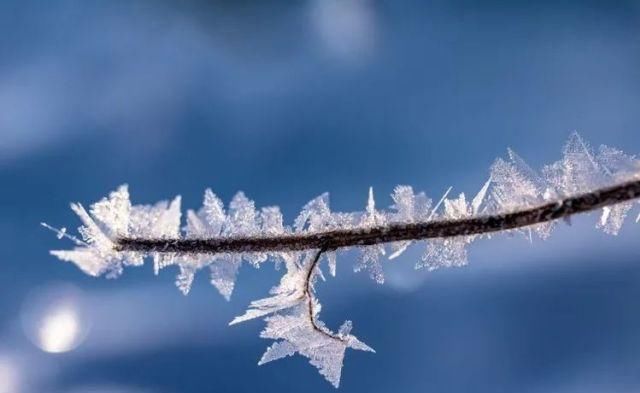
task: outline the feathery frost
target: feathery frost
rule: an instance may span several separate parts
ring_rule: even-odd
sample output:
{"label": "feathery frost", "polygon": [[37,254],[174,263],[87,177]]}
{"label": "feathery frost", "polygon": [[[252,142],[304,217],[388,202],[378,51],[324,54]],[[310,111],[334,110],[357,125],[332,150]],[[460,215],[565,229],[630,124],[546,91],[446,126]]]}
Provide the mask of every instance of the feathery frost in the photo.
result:
{"label": "feathery frost", "polygon": [[[307,358],[332,385],[339,386],[345,349],[374,351],[351,334],[351,322],[347,321],[335,334],[317,319],[321,308],[314,290],[316,279],[323,276],[320,266],[325,259],[331,276],[336,274],[336,250],[287,251],[204,254],[123,251],[115,247],[119,238],[179,240],[177,239],[253,238],[297,234],[312,234],[335,230],[368,229],[393,224],[408,224],[439,220],[452,220],[517,211],[620,182],[640,178],[640,160],[603,145],[596,152],[576,133],[572,133],[563,151],[562,159],[536,172],[510,148],[506,158],[498,158],[491,167],[489,178],[470,202],[464,194],[449,199],[450,187],[436,204],[422,192],[416,193],[411,186],[398,185],[391,195],[393,203],[388,210],[378,210],[371,188],[364,212],[331,212],[328,193],[322,194],[305,205],[291,227],[285,225],[279,207],[267,207],[257,210],[254,203],[241,192],[234,196],[226,211],[222,201],[209,189],[205,190],[202,208],[197,211],[187,210],[182,229],[180,197],[150,205],[131,205],[127,186],[123,185],[103,199],[91,205],[88,212],[79,202],[70,206],[80,219],[79,238],[44,224],[59,235],[74,242],[76,248],[50,252],[61,260],[75,263],[84,273],[94,276],[118,277],[126,266],[139,266],[148,258],[152,260],[155,272],[172,265],[177,267],[176,285],[185,295],[189,292],[196,272],[208,268],[213,286],[228,300],[233,292],[238,271],[243,260],[257,267],[270,260],[287,268],[279,284],[270,291],[271,296],[251,303],[246,313],[235,318],[230,325],[256,318],[264,318],[267,325],[260,337],[276,341],[265,352],[258,364],[263,364],[298,353]],[[468,258],[468,245],[487,235],[425,240],[426,250],[416,267],[430,269],[466,265]],[[393,259],[402,254],[414,241],[362,246],[354,271],[367,270],[374,281],[384,283],[383,258]],[[632,201],[602,208],[597,227],[609,234],[617,235],[633,205]],[[513,230],[532,241],[534,235],[544,239],[550,235],[556,223],[550,222]],[[320,264],[317,257],[325,257]]]}

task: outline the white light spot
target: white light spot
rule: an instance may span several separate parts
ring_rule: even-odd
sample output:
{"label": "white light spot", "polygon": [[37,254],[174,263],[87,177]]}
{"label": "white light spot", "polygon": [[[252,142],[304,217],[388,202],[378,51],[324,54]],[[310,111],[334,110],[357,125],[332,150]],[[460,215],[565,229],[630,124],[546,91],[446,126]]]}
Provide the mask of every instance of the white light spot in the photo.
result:
{"label": "white light spot", "polygon": [[22,315],[23,326],[26,334],[37,347],[48,353],[62,353],[76,349],[84,340],[88,332],[90,324],[87,311],[83,301],[84,295],[77,288],[66,285],[58,285],[34,292],[28,298],[25,304]]}
{"label": "white light spot", "polygon": [[42,350],[52,353],[57,353],[66,352],[76,347],[78,343],[78,338],[80,331],[78,317],[77,313],[72,308],[62,308],[53,310],[47,315],[43,319],[39,332],[39,345]]}

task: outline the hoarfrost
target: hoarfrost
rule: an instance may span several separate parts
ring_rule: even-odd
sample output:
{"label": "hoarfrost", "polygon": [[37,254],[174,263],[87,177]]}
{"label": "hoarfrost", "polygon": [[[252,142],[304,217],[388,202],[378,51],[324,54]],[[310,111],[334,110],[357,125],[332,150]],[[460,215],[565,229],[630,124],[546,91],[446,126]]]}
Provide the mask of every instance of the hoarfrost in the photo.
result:
{"label": "hoarfrost", "polygon": [[[296,354],[306,357],[333,386],[339,386],[345,349],[374,351],[350,333],[352,325],[349,320],[334,334],[318,318],[321,307],[314,293],[317,278],[325,279],[320,268],[320,256],[326,258],[330,276],[336,275],[336,250],[280,250],[271,252],[223,252],[219,254],[121,251],[117,245],[120,238],[161,240],[259,238],[305,234],[312,235],[328,231],[343,230],[369,231],[437,220],[454,220],[506,213],[541,205],[598,188],[640,178],[640,160],[613,148],[601,146],[596,153],[577,133],[573,133],[563,150],[563,159],[544,167],[539,174],[510,148],[505,159],[498,158],[491,167],[490,177],[470,202],[462,192],[457,198],[449,198],[450,187],[435,205],[423,192],[416,193],[411,186],[397,186],[391,196],[393,203],[388,210],[377,209],[371,188],[364,212],[331,212],[328,193],[323,194],[305,204],[291,227],[285,225],[281,211],[276,205],[256,210],[255,203],[240,192],[233,197],[226,211],[222,201],[209,189],[205,190],[202,206],[198,211],[188,209],[181,229],[181,197],[151,205],[132,205],[127,185],[123,185],[86,209],[79,202],[70,205],[80,219],[79,238],[43,223],[59,237],[71,240],[76,246],[70,250],[59,250],[50,252],[63,261],[72,262],[90,276],[119,277],[125,266],[141,266],[146,258],[152,258],[155,272],[173,265],[178,269],[176,284],[181,293],[188,294],[198,270],[208,268],[213,286],[228,300],[234,289],[239,268],[244,260],[259,268],[268,259],[285,266],[286,271],[268,297],[251,302],[246,312],[231,321],[231,325],[257,318],[265,318],[267,326],[260,337],[276,340],[266,351],[258,363],[263,364]],[[426,251],[416,266],[432,270],[466,265],[468,261],[468,246],[483,235],[426,240]],[[355,270],[367,270],[376,282],[384,282],[382,259],[387,254],[383,244],[361,246]],[[633,205],[630,201],[603,208],[596,226],[609,234],[618,234]],[[548,237],[556,224],[552,222],[514,230],[532,239],[534,234],[543,239]],[[390,260],[402,254],[414,241],[400,241],[390,244]]]}
{"label": "hoarfrost", "polygon": [[[258,363],[260,365],[292,355],[296,353],[309,359],[309,363],[318,369],[319,373],[335,387],[339,387],[345,351],[349,348],[363,351],[374,352],[374,350],[350,334],[351,322],[347,320],[340,329],[338,334],[333,333],[322,325],[319,330],[314,327],[309,318],[309,307],[302,304],[288,313],[275,315],[266,318],[267,326],[259,335],[263,338],[278,340],[267,349]],[[313,310],[315,318],[317,313]]]}
{"label": "hoarfrost", "polygon": [[[432,213],[431,209],[432,201],[422,192],[416,195],[412,187],[404,185],[399,185],[394,190],[392,197],[394,203],[391,207],[396,211],[393,213],[389,214],[391,221],[395,223],[410,223],[428,221]],[[388,259],[394,259],[402,254],[412,243],[411,241],[404,241],[400,242],[395,242],[391,244],[392,253]]]}
{"label": "hoarfrost", "polygon": [[[384,276],[380,257],[386,254],[383,243],[369,246],[362,247],[361,254],[353,271],[358,272],[364,270],[369,270],[371,278],[375,281],[380,284],[384,283]],[[372,188],[370,188],[366,211],[362,216],[359,226],[361,228],[371,228],[386,225],[386,216],[375,209],[375,202]]]}

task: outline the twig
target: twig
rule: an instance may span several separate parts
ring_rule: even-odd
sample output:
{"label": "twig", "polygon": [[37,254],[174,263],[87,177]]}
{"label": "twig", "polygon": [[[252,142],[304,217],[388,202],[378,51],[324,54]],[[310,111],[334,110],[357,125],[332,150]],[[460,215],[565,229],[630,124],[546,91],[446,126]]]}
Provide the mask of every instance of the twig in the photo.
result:
{"label": "twig", "polygon": [[320,260],[321,256],[325,251],[324,249],[319,249],[316,253],[309,266],[305,279],[304,296],[307,300],[308,312],[308,317],[314,330],[332,339],[336,340],[343,341],[339,336],[332,334],[317,324],[314,308],[314,302],[315,298],[312,287],[313,278],[314,272]]}
{"label": "twig", "polygon": [[178,253],[202,253],[209,254],[243,252],[301,251],[315,249],[321,250],[317,257],[323,252],[347,247],[371,245],[391,242],[485,234],[535,225],[595,210],[604,207],[640,198],[640,179],[623,183],[574,196],[538,206],[508,213],[455,220],[440,220],[406,224],[391,224],[383,226],[298,234],[289,234],[260,237],[217,238],[201,239],[179,239],[175,240],[123,238],[116,240],[116,250],[123,251]]}

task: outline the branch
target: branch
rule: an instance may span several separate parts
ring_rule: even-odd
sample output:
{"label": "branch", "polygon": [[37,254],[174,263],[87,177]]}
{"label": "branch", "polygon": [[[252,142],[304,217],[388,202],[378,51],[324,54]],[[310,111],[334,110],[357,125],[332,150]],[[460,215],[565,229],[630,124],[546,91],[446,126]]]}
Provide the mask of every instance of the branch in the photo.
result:
{"label": "branch", "polygon": [[293,229],[284,225],[280,208],[273,206],[256,210],[255,203],[239,191],[231,200],[226,211],[222,201],[209,189],[205,190],[202,207],[198,211],[187,210],[185,228],[179,198],[150,205],[132,205],[126,184],[86,209],[78,202],[70,206],[84,224],[78,229],[82,239],[67,234],[66,229],[44,226],[73,241],[75,247],[70,250],[57,250],[50,252],[64,261],[72,262],[92,276],[118,277],[126,266],[141,266],[148,257],[152,258],[155,272],[173,264],[180,269],[175,283],[184,294],[188,293],[197,272],[206,268],[210,270],[212,284],[228,300],[234,288],[237,274],[243,260],[257,267],[269,259],[286,264],[286,272],[267,298],[252,301],[247,311],[233,320],[231,324],[263,317],[267,325],[259,336],[275,341],[264,353],[258,364],[263,364],[298,353],[307,358],[334,387],[339,385],[345,349],[376,352],[352,334],[352,322],[346,320],[335,334],[319,320],[320,306],[314,287],[317,277],[323,277],[319,266],[322,255],[326,254],[330,274],[335,275],[335,250],[359,246],[361,253],[354,271],[369,270],[372,278],[380,284],[385,280],[380,258],[386,254],[385,243],[392,243],[390,260],[399,255],[414,241],[430,239],[418,268],[436,269],[441,267],[462,266],[467,263],[467,245],[483,235],[526,228],[545,239],[554,226],[545,224],[561,219],[568,220],[572,215],[602,209],[598,227],[608,234],[617,234],[632,206],[629,201],[640,197],[640,160],[621,151],[602,145],[595,154],[577,133],[573,133],[564,148],[562,160],[546,165],[539,174],[528,166],[514,151],[510,150],[508,160],[498,158],[491,167],[490,178],[469,202],[463,194],[454,199],[447,199],[448,191],[432,208],[432,202],[423,192],[415,194],[411,186],[397,186],[391,196],[394,202],[389,210],[377,210],[371,188],[365,211],[351,212],[331,212],[327,193],[307,202],[293,224]]}
{"label": "branch", "polygon": [[308,309],[308,318],[314,330],[324,335],[329,338],[340,341],[344,341],[341,337],[330,332],[318,325],[315,314],[314,306],[315,298],[312,287],[313,283],[314,272],[320,260],[321,255],[326,251],[323,249],[319,249],[316,253],[312,261],[309,265],[309,269],[307,272],[304,283],[304,298],[306,298]]}
{"label": "branch", "polygon": [[115,242],[117,251],[204,254],[259,252],[297,251],[320,249],[318,256],[324,251],[356,246],[364,246],[391,242],[485,234],[525,227],[548,222],[635,199],[640,197],[640,180],[634,180],[538,206],[508,213],[454,220],[442,220],[402,224],[393,224],[368,228],[361,228],[311,233],[279,235],[275,236],[168,240],[158,239],[118,238]]}

